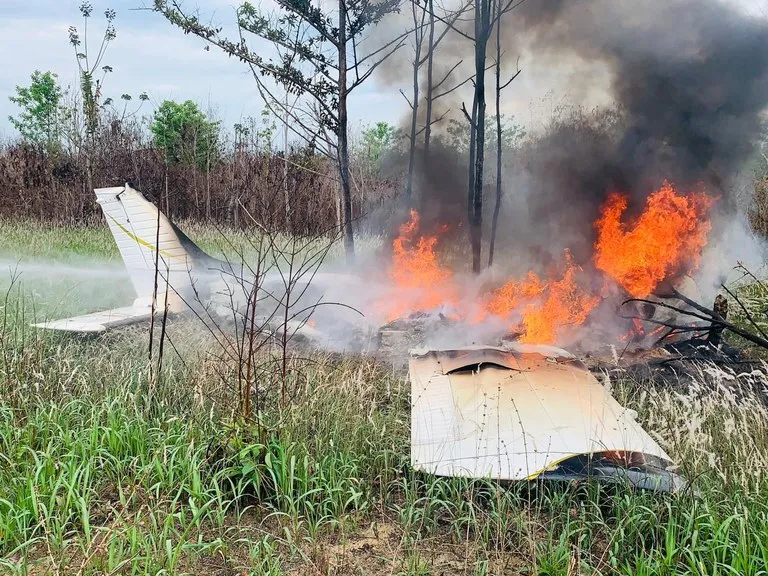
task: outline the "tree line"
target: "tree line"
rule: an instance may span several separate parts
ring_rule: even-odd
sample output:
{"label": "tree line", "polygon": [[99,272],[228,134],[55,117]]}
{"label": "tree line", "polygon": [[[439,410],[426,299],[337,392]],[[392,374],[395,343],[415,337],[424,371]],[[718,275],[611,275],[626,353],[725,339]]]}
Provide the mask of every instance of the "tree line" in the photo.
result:
{"label": "tree line", "polygon": [[[502,149],[512,150],[523,133],[513,122],[504,122],[499,110],[501,92],[517,75],[502,79],[500,21],[516,4],[507,0],[471,0],[450,10],[437,7],[432,0],[385,0],[341,0],[328,11],[303,0],[279,0],[276,12],[268,14],[246,1],[236,8],[236,35],[229,36],[175,0],[154,0],[153,9],[181,30],[204,39],[208,45],[240,60],[251,72],[264,104],[264,114],[225,128],[193,102],[163,101],[146,114],[148,96],[123,94],[117,99],[103,98],[112,68],[105,63],[108,48],[117,35],[114,10],[104,11],[105,24],[97,52],[90,53],[78,27],[70,27],[69,38],[80,71],[77,90],[63,90],[54,73],[34,71],[29,86],[20,86],[12,98],[20,112],[10,119],[22,139],[4,146],[0,155],[0,194],[6,196],[1,212],[78,222],[94,215],[90,189],[130,178],[174,217],[210,219],[240,225],[249,217],[293,233],[316,231],[334,222],[342,228],[348,261],[354,260],[354,233],[373,211],[394,212],[392,200],[398,197],[411,206],[419,192],[414,180],[418,159],[426,163],[436,143],[451,148],[467,167],[466,213],[475,271],[482,269],[481,249],[490,231],[490,266],[502,192]],[[354,133],[349,123],[348,100],[390,57],[403,50],[411,50],[413,93],[401,92],[410,107],[410,119],[401,130],[380,122]],[[442,43],[456,37],[469,41],[474,48],[474,74],[458,79],[459,63],[435,78],[435,56]],[[408,9],[408,23],[372,45],[368,32],[386,18]],[[461,111],[435,113],[438,103],[461,88],[472,87],[472,107],[461,104]],[[496,117],[487,114],[484,78],[495,69]],[[484,198],[490,181],[497,186],[491,227],[483,226]],[[487,66],[489,40],[495,31],[496,45],[493,66]],[[79,6],[84,25],[93,15],[92,6],[86,1]],[[273,44],[276,52],[265,56],[262,43],[263,39]],[[489,158],[496,169],[493,179],[485,175]]]}

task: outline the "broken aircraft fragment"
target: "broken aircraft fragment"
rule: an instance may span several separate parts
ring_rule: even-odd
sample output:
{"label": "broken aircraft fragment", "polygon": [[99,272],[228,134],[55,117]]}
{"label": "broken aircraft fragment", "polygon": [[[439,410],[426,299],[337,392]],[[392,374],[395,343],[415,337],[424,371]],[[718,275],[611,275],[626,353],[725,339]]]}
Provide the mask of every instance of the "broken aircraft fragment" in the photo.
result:
{"label": "broken aircraft fragment", "polygon": [[415,469],[436,475],[513,480],[555,479],[566,480],[593,478],[612,481],[624,480],[637,487],[675,493],[685,485],[683,478],[672,472],[673,461],[638,423],[634,412],[621,406],[580,361],[566,351],[549,346],[514,345],[507,348],[476,346],[457,349],[411,351],[410,366],[412,414],[411,427],[411,463]]}

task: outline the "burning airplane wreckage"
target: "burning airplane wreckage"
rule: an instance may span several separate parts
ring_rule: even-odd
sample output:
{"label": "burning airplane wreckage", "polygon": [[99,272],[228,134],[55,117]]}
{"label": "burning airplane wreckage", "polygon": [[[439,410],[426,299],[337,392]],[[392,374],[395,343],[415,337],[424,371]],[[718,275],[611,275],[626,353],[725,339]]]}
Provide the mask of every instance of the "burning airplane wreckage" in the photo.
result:
{"label": "burning airplane wreckage", "polygon": [[[579,359],[559,346],[583,356],[611,349],[625,359],[663,348],[661,363],[678,357],[740,362],[720,337],[725,329],[768,349],[768,338],[728,322],[724,297],[715,297],[722,270],[708,274],[705,301],[690,298],[691,275],[735,264],[726,257],[708,255],[736,219],[734,190],[743,166],[757,153],[768,96],[768,25],[716,0],[649,0],[642,4],[604,0],[549,0],[522,4],[504,26],[519,27],[500,36],[514,54],[522,44],[545,57],[600,65],[602,73],[571,73],[574,82],[606,76],[616,113],[589,119],[578,115],[556,121],[523,152],[520,169],[510,176],[501,216],[499,257],[492,269],[479,276],[463,275],[450,253],[457,235],[464,241],[467,210],[466,167],[435,145],[418,170],[418,196],[393,238],[387,263],[368,273],[312,273],[296,291],[296,310],[314,310],[310,318],[297,314],[281,327],[322,347],[365,348],[370,342],[389,357],[408,358],[412,393],[411,460],[415,468],[436,474],[515,480],[595,476],[607,479],[626,478],[636,485],[676,491],[682,484],[667,453],[637,424],[634,413],[618,404]],[[255,299],[267,309],[284,300],[285,278],[281,274],[248,276],[240,264],[210,258],[138,192],[127,186],[95,190],[138,297],[126,308],[39,324],[44,328],[81,332],[100,332],[116,326],[150,320],[157,309],[177,315],[189,310],[200,316],[235,310],[241,322],[261,312],[250,313],[249,287],[256,283],[265,296]],[[343,303],[346,307],[312,306],[318,303]]]}
{"label": "burning airplane wreckage", "polygon": [[[348,308],[345,320],[316,306],[324,293],[366,293],[371,316],[383,320],[373,341],[391,358],[409,356],[412,403],[411,461],[416,469],[447,476],[489,477],[501,480],[572,479],[590,476],[614,481],[624,479],[639,487],[676,491],[686,484],[674,471],[672,460],[635,420],[635,413],[619,405],[579,359],[556,346],[564,333],[584,328],[591,314],[611,299],[602,292],[591,293],[580,282],[581,269],[568,253],[548,278],[531,273],[520,280],[510,279],[479,297],[462,295],[462,285],[448,268],[441,265],[436,250],[438,237],[420,235],[418,212],[414,212],[393,242],[388,290],[376,292],[360,276],[316,273],[295,291],[301,294],[294,306],[303,312],[291,316],[281,327],[319,347],[328,347],[334,329],[370,334],[372,323]],[[129,185],[96,190],[96,196],[122,257],[137,296],[131,306],[36,324],[40,328],[82,333],[100,333],[116,327],[148,321],[160,314],[220,314],[220,320],[233,311],[247,327],[250,301],[259,300],[266,316],[285,297],[279,293],[283,275],[265,275],[258,284],[263,296],[248,294],[255,280],[242,265],[211,257],[200,249],[151,202]],[[620,221],[625,205],[621,197],[613,196],[598,223],[596,265],[625,289],[625,297],[646,297],[677,266],[704,246],[708,229],[706,217],[712,201],[703,195],[680,196],[667,184],[649,198],[646,210],[628,227]],[[676,243],[650,242],[645,236],[660,218],[678,234]],[[631,332],[619,335],[619,340],[657,337],[627,319]],[[485,344],[469,341],[468,336],[477,326],[485,326]],[[715,311],[709,320],[719,335],[726,321]],[[622,254],[632,255],[632,262],[621,261]]]}

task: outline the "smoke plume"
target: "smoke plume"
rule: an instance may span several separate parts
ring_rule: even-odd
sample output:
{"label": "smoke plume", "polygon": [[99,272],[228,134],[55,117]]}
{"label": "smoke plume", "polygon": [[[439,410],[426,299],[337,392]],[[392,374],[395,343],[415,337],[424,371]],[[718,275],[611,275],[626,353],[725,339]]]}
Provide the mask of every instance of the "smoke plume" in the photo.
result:
{"label": "smoke plume", "polygon": [[[673,180],[680,186],[691,186],[703,180],[718,190],[751,154],[761,132],[761,114],[768,101],[768,27],[763,20],[751,19],[715,0],[654,0],[638,3],[592,0],[578,1],[548,0],[523,3],[520,13],[507,20],[529,38],[529,49],[548,57],[575,52],[585,60],[599,60],[611,70],[613,96],[622,121],[621,134],[607,153],[583,165],[586,159],[577,154],[578,166],[565,157],[562,172],[577,171],[590,187],[613,188],[641,194],[664,178]],[[552,144],[557,145],[557,133]]]}
{"label": "smoke plume", "polygon": [[[739,171],[754,154],[763,130],[763,112],[768,102],[768,22],[747,16],[718,0],[649,0],[641,3],[610,0],[528,0],[504,16],[502,38],[507,67],[514,67],[516,55],[525,53],[528,67],[548,66],[566,60],[608,70],[612,108],[587,113],[578,108],[549,120],[543,133],[530,138],[505,176],[505,203],[500,234],[501,246],[555,256],[568,247],[579,262],[588,262],[595,236],[592,225],[609,193],[617,191],[630,195],[630,212],[641,209],[645,198],[667,179],[680,191],[702,190],[718,197],[717,210],[728,213],[734,210],[733,190]],[[436,195],[443,195],[452,207],[466,197],[466,179],[461,170],[436,170],[435,163],[420,166],[425,223],[434,219],[430,213],[444,211]],[[575,72],[569,76],[568,92],[584,94],[594,75]],[[445,69],[456,57],[448,42],[437,50],[438,64]],[[457,92],[449,107],[458,111],[468,95]],[[437,164],[443,167],[466,160],[443,158]],[[486,192],[486,215],[491,210],[492,194]],[[444,175],[439,189],[433,184],[438,175]],[[492,184],[491,165],[485,177]],[[489,46],[489,63],[496,48]],[[456,39],[466,49],[466,40]]]}

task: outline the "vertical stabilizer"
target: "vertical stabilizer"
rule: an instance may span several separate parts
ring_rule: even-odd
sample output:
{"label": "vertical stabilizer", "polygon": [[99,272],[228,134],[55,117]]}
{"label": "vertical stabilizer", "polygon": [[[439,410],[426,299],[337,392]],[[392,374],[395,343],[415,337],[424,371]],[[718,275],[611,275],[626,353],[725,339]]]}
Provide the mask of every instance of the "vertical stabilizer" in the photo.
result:
{"label": "vertical stabilizer", "polygon": [[164,302],[167,294],[169,312],[181,311],[185,306],[180,296],[190,291],[192,286],[191,278],[192,258],[168,219],[138,191],[126,186],[96,189],[95,193],[128,272],[137,296],[134,306],[151,306],[156,284],[158,303]]}

